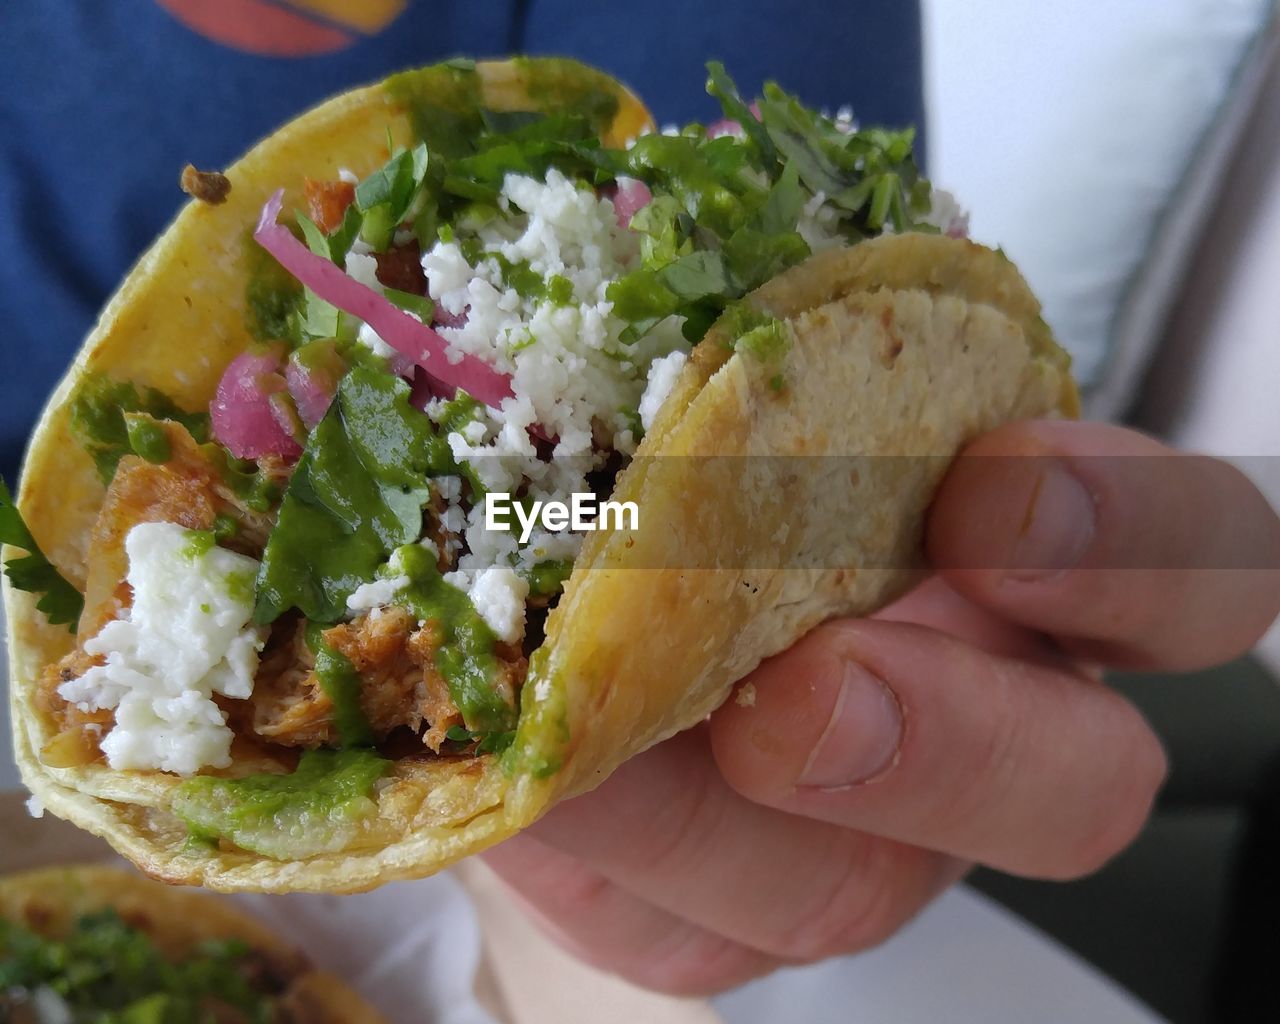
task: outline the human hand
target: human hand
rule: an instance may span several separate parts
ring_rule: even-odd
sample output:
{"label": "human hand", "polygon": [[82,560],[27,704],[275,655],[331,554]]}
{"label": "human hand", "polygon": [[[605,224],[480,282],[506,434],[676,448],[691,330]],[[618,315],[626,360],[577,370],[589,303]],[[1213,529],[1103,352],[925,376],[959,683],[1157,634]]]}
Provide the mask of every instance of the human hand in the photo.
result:
{"label": "human hand", "polygon": [[648,987],[683,994],[716,992],[781,966],[867,949],[887,938],[976,862],[1035,878],[1068,879],[1092,872],[1129,843],[1143,826],[1167,769],[1162,747],[1137,710],[1100,682],[1100,666],[1184,670],[1212,665],[1250,649],[1280,611],[1280,520],[1248,480],[1224,462],[1178,454],[1136,433],[1099,424],[1039,421],[1005,427],[977,440],[951,468],[930,513],[927,548],[939,574],[874,619],[828,622],[749,676],[755,704],[729,700],[705,723],[629,761],[597,790],[558,807],[536,826],[484,856],[549,933],[582,958]]}

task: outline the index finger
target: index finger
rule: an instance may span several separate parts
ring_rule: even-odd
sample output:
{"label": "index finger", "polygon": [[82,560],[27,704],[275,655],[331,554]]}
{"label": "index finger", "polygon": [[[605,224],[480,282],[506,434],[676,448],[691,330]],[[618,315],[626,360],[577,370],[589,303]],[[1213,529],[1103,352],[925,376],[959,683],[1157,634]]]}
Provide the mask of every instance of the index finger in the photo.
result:
{"label": "index finger", "polygon": [[1256,487],[1239,470],[1217,459],[1180,454],[1149,437],[1111,425],[1046,421],[1009,425],[982,437],[962,453],[944,481],[929,516],[928,545],[931,557],[951,586],[975,602],[1019,624],[1058,636],[1073,653],[1121,667],[1189,669],[1213,665],[1250,649],[1280,612],[1280,520]]}

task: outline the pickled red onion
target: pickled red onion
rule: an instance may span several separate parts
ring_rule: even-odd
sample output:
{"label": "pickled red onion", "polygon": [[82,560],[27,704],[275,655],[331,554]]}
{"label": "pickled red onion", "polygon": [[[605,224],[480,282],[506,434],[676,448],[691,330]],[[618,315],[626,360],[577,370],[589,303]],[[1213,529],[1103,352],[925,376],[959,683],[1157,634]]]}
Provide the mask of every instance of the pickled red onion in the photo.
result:
{"label": "pickled red onion", "polygon": [[284,391],[286,386],[278,356],[266,353],[244,352],[231,361],[220,379],[210,411],[213,434],[235,457],[254,459],[267,455],[277,455],[287,459],[296,459],[303,450],[273,409],[272,396]]}
{"label": "pickled red onion", "polygon": [[308,430],[313,429],[324,416],[332,402],[336,387],[333,382],[322,379],[322,375],[310,371],[291,359],[285,367],[285,379],[301,420]]}
{"label": "pickled red onion", "polygon": [[632,179],[618,179],[612,200],[619,227],[628,227],[632,217],[652,200],[652,193],[643,181]]}
{"label": "pickled red onion", "polygon": [[254,236],[255,240],[297,279],[322,299],[367,323],[388,344],[425,371],[441,389],[461,389],[487,405],[495,407],[512,394],[510,378],[475,356],[465,354],[456,362],[449,361],[446,341],[434,330],[403,311],[372,289],[354,280],[335,264],[313,253],[277,220],[282,206],[282,189],[274,193],[264,206]]}
{"label": "pickled red onion", "polygon": [[732,119],[719,119],[707,125],[705,134],[707,138],[712,139],[726,135],[730,135],[740,138],[744,138],[746,133],[739,121]]}

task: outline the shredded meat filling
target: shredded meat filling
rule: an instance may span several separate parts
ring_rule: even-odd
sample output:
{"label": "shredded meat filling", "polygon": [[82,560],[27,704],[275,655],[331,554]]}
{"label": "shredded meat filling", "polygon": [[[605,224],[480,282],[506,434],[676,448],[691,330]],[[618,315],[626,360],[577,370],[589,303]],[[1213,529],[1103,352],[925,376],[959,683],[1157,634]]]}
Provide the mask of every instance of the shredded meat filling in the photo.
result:
{"label": "shredded meat filling", "polygon": [[[450,727],[462,724],[462,718],[449,693],[448,686],[435,667],[434,655],[440,644],[438,629],[432,621],[420,627],[411,613],[395,606],[375,611],[325,631],[324,641],[346,657],[361,676],[360,706],[379,740],[404,727],[419,735],[424,746],[438,754]],[[262,661],[251,699],[251,729],[259,736],[279,745],[309,748],[336,745],[339,739],[333,719],[333,703],[323,689],[298,624],[293,624],[272,644]],[[527,662],[518,650],[504,644],[499,647],[499,688],[515,694],[527,673]]]}
{"label": "shredded meat filling", "polygon": [[347,209],[354,200],[356,188],[351,183],[340,181],[321,181],[305,178],[303,192],[308,214],[315,223],[327,234],[331,233],[341,226]]}
{"label": "shredded meat filling", "polygon": [[[46,763],[67,767],[100,759],[99,742],[114,723],[112,711],[84,711],[65,701],[57,689],[102,661],[83,652],[83,643],[132,604],[125,540],[133,526],[146,522],[171,522],[190,529],[210,530],[219,516],[232,516],[239,530],[227,546],[259,558],[272,524],[269,516],[248,507],[211,466],[187,431],[178,424],[163,422],[172,453],[167,463],[153,464],[133,455],[121,459],[91,536],[85,604],[76,650],[45,669],[37,694],[38,707],[55,721],[58,732],[41,753]],[[436,622],[422,624],[406,609],[387,606],[326,630],[324,640],[348,659],[361,676],[360,705],[379,742],[398,730],[409,730],[428,749],[439,754],[449,729],[464,722],[434,661],[441,639]],[[252,696],[246,700],[216,699],[234,733],[246,739],[302,749],[339,745],[333,703],[316,674],[314,657],[304,640],[304,623],[291,617],[276,625],[261,659]],[[513,703],[527,673],[528,663],[519,645],[498,644],[497,690]],[[429,536],[438,544],[440,569],[451,568],[459,542],[441,524],[444,500],[435,488],[426,515]],[[261,459],[258,469],[285,482],[290,470],[283,462]]]}
{"label": "shredded meat filling", "polygon": [[415,240],[399,245],[393,245],[383,252],[375,254],[377,265],[377,278],[384,286],[417,295],[427,295],[427,283],[421,262],[421,252],[419,243]]}
{"label": "shredded meat filling", "polygon": [[[57,691],[61,684],[81,675],[100,660],[84,654],[82,645],[132,604],[132,592],[126,580],[128,562],[124,541],[132,527],[144,522],[171,522],[193,530],[210,530],[220,514],[236,520],[238,531],[228,546],[257,557],[271,528],[269,516],[249,508],[212,468],[187,430],[178,424],[166,421],[158,424],[166,433],[171,454],[167,463],[154,464],[132,455],[121,458],[91,534],[86,579],[85,606],[78,626],[77,649],[44,671],[37,692],[37,705],[57,723],[58,733],[41,754],[47,763],[65,766],[88,763],[99,757],[98,742],[115,720],[110,711],[85,712],[66,701]],[[287,472],[282,463],[275,471]]]}

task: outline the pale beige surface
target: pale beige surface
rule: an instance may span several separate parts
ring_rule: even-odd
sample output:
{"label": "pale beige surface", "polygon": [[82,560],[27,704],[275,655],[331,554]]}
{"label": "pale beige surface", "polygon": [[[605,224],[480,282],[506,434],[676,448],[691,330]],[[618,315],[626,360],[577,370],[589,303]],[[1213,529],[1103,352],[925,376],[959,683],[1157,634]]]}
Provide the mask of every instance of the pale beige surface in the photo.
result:
{"label": "pale beige surface", "polygon": [[[822,254],[767,284],[750,301],[789,323],[794,342],[778,362],[730,352],[732,340],[713,330],[698,349],[614,495],[644,508],[640,532],[592,535],[548,624],[546,646],[534,655],[509,776],[490,759],[398,762],[376,791],[377,812],[343,851],[284,863],[242,851],[192,851],[171,803],[179,778],[157,772],[114,772],[101,763],[54,769],[39,758],[55,724],[37,711],[33,695],[41,669],[69,649],[70,635],[44,625],[30,597],[7,587],[15,752],[25,781],[51,811],[107,838],[115,848],[154,877],[224,890],[360,891],[390,880],[428,874],[531,823],[557,799],[596,786],[623,760],[702,718],[723,700],[735,680],[831,614],[867,614],[904,591],[920,569],[924,512],[949,457],[967,440],[1007,420],[1075,409],[1075,388],[1024,281],[1004,256],[963,241],[908,233]],[[67,401],[79,374],[92,368],[160,387],[193,408],[208,402],[224,366],[245,344],[243,241],[268,193],[306,177],[332,177],[338,165],[366,174],[383,159],[385,127],[405,138],[408,118],[376,88],[344,94],[269,138],[229,171],[232,200],[220,207],[189,206],[128,279],[44,415],[31,446],[20,503],[44,549],[73,579],[83,580],[87,535],[103,491],[87,458],[67,433]],[[518,73],[502,64],[483,66],[486,103],[509,107],[529,103]],[[836,460],[787,459],[787,479],[768,478],[784,461],[726,456],[881,455],[856,472]],[[615,131],[632,133],[644,110],[624,92]],[[741,478],[738,464],[764,477]]]}
{"label": "pale beige surface", "polygon": [[540,931],[530,918],[514,909],[507,888],[482,862],[475,858],[452,869],[470,895],[480,921],[484,947],[482,965],[476,989],[487,1009],[506,1024],[562,1024],[591,1021],[660,1022],[664,1024],[716,1024],[722,1019],[706,1001],[671,997],[645,990],[590,967],[559,948]]}

